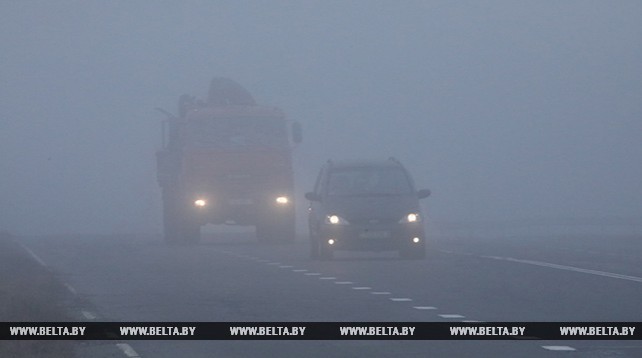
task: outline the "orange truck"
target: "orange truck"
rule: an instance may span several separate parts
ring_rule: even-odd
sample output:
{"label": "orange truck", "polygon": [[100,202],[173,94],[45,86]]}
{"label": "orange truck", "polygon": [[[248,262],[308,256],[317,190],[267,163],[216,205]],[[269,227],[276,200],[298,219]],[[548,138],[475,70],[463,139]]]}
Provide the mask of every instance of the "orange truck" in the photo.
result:
{"label": "orange truck", "polygon": [[209,223],[249,226],[255,226],[258,240],[267,241],[292,241],[295,236],[294,183],[291,155],[293,145],[301,142],[301,128],[298,122],[290,122],[279,108],[257,105],[250,93],[237,83],[227,78],[214,78],[211,83],[208,98],[201,101],[187,95],[179,97],[178,117],[162,110],[169,117],[163,123],[163,138],[162,149],[157,152],[157,179],[162,191],[164,238],[169,243],[194,243],[200,240],[202,226]]}

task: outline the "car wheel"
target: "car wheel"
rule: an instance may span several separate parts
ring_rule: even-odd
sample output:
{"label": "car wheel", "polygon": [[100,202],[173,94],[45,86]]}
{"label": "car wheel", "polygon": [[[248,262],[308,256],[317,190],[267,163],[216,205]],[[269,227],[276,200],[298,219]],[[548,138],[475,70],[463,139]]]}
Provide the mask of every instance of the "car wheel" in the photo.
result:
{"label": "car wheel", "polygon": [[313,260],[318,260],[320,255],[319,250],[319,248],[318,239],[313,237],[311,233],[310,236],[310,258]]}
{"label": "car wheel", "polygon": [[399,250],[399,256],[403,259],[411,259],[418,260],[425,259],[426,255],[425,245],[416,246],[408,245]]}
{"label": "car wheel", "polygon": [[317,243],[318,250],[319,254],[319,258],[322,260],[332,260],[334,255],[334,251],[329,245],[325,244],[322,240],[318,240]]}

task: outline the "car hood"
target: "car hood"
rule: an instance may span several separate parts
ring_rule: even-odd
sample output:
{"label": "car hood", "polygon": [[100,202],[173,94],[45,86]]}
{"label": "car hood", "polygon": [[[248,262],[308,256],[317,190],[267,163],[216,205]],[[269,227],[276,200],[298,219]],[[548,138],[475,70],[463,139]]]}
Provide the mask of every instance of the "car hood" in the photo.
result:
{"label": "car hood", "polygon": [[352,223],[371,220],[392,221],[396,222],[409,213],[419,211],[419,203],[416,196],[398,196],[361,196],[339,197],[326,197],[323,204],[324,210],[326,215],[337,215]]}

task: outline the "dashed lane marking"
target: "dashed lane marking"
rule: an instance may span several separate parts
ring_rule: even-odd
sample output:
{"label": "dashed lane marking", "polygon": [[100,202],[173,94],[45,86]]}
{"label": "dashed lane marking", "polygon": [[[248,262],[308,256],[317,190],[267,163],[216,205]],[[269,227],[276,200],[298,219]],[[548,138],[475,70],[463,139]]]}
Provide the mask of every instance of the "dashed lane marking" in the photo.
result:
{"label": "dashed lane marking", "polygon": [[[642,282],[642,278],[633,276],[622,275],[594,270],[583,269],[575,267],[528,260],[523,260],[506,257],[492,256],[481,256],[470,253],[458,253],[469,256],[475,256],[490,259],[521,263],[585,273],[640,282]],[[459,319],[465,323],[482,323],[485,321],[462,319],[466,317],[458,314],[439,314],[438,316],[445,319]],[[283,265],[280,263],[255,257],[245,256],[246,258],[270,265],[280,266],[278,268],[289,269],[294,267],[290,265]],[[116,344],[129,358],[140,358],[140,356],[127,344]],[[552,351],[576,351],[575,348],[568,346],[540,346],[544,349]],[[293,272],[303,273],[307,276],[321,276],[323,273],[310,272],[306,269],[292,269]],[[407,302],[414,301],[410,298],[398,297],[388,298],[394,302]],[[437,310],[437,307],[431,306],[413,306],[413,309],[420,310]],[[46,264],[27,248],[25,247],[32,257],[42,265],[46,267]],[[370,294],[377,295],[391,295],[391,292],[385,291],[374,291]],[[334,283],[340,285],[351,285],[355,283],[349,281],[335,281]],[[354,286],[352,290],[371,290],[371,287],[361,286]],[[82,311],[86,318],[95,320],[95,316],[88,312]],[[319,280],[336,280],[336,277],[322,276]],[[439,250],[446,253],[457,254],[456,252],[444,250]],[[92,319],[87,315],[93,316]]]}
{"label": "dashed lane marking", "polygon": [[85,310],[82,310],[81,312],[84,317],[89,320],[93,320],[97,318],[97,316],[90,312]]}
{"label": "dashed lane marking", "polygon": [[124,354],[131,358],[140,358],[140,357],[136,351],[128,344],[124,343],[119,343],[115,345],[124,352]]}
{"label": "dashed lane marking", "polygon": [[568,346],[542,346],[543,349],[554,351],[576,351],[576,349],[572,347]]}
{"label": "dashed lane marking", "polygon": [[77,295],[77,291],[70,285],[68,283],[64,283],[64,285],[71,294],[75,296]]}

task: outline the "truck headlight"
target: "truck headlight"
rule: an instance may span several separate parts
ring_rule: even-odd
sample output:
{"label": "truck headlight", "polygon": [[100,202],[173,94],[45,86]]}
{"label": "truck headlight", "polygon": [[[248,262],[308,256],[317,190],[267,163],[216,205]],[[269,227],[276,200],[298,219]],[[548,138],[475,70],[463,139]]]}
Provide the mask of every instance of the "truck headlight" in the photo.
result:
{"label": "truck headlight", "polygon": [[194,202],[194,206],[198,207],[202,207],[200,208],[207,206],[207,201],[204,199],[196,199]]}
{"label": "truck headlight", "polygon": [[275,200],[277,204],[284,205],[288,204],[290,200],[289,199],[287,196],[280,196],[275,199]]}
{"label": "truck headlight", "polygon": [[336,215],[327,215],[325,219],[325,223],[327,224],[338,225],[348,225],[349,223],[344,219]]}
{"label": "truck headlight", "polygon": [[419,213],[410,213],[405,216],[398,222],[403,223],[412,223],[419,222],[421,221],[421,217]]}

